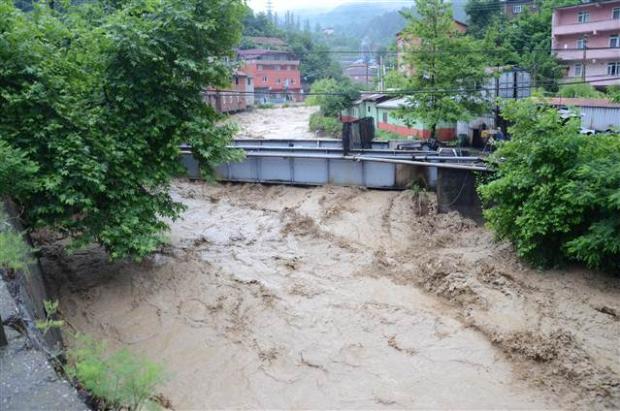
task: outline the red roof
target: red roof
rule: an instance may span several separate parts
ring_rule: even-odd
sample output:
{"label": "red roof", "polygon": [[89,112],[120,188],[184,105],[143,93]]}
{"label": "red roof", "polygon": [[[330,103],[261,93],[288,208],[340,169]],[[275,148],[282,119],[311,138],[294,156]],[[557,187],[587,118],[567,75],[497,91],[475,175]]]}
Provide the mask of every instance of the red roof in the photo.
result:
{"label": "red roof", "polygon": [[571,98],[555,97],[547,99],[551,105],[558,106],[564,105],[567,106],[591,107],[612,108],[620,108],[620,103],[614,103],[607,99],[576,98]]}

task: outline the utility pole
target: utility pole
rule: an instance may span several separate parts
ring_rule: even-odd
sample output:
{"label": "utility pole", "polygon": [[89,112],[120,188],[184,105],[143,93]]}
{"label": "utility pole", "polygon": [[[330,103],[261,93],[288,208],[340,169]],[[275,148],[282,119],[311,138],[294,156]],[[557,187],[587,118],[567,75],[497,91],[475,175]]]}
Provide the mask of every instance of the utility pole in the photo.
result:
{"label": "utility pole", "polygon": [[384,68],[383,55],[380,55],[379,58],[379,67],[380,85],[380,90],[383,91],[385,90],[385,84],[384,79],[385,73]]}
{"label": "utility pole", "polygon": [[582,80],[585,84],[586,78],[586,61],[587,41],[587,35],[584,35],[584,45],[583,49],[582,66]]}

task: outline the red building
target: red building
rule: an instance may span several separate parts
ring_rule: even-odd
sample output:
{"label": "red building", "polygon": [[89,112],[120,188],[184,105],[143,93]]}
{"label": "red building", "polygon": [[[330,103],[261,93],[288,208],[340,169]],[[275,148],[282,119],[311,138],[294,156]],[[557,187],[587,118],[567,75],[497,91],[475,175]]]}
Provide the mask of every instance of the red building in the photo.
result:
{"label": "red building", "polygon": [[290,52],[284,51],[261,49],[238,50],[238,57],[243,63],[242,70],[254,79],[254,90],[257,103],[282,103],[288,101],[303,101],[303,93],[301,83],[301,77],[299,67],[300,61],[294,58]]}
{"label": "red building", "polygon": [[243,111],[254,104],[253,85],[252,77],[241,71],[236,71],[233,76],[230,87],[226,90],[222,90],[211,87],[207,88],[203,95],[205,102],[213,107],[217,112],[224,113],[229,113]]}

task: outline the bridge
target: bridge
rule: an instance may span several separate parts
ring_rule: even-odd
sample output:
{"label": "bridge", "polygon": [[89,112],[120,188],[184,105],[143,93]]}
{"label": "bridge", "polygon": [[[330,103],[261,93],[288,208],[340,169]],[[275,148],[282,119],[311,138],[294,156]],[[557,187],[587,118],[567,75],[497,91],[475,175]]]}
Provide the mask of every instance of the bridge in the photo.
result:
{"label": "bridge", "polygon": [[[312,186],[329,184],[395,190],[407,189],[414,183],[437,191],[439,212],[457,210],[471,217],[479,217],[480,206],[475,189],[475,173],[489,171],[482,157],[474,156],[465,156],[455,149],[441,149],[437,151],[421,149],[398,149],[394,143],[377,141],[372,141],[369,148],[345,148],[342,140],[330,139],[283,140],[279,139],[258,140],[257,139],[235,139],[230,147],[244,150],[245,157],[242,161],[220,165],[216,170],[218,181]],[[200,179],[199,164],[193,157],[188,147],[183,147],[181,160],[192,179]]]}

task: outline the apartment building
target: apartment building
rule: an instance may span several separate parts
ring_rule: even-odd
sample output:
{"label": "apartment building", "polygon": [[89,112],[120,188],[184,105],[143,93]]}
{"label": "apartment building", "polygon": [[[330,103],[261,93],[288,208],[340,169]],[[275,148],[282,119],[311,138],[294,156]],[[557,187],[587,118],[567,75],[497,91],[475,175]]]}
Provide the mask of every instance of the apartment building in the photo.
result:
{"label": "apartment building", "polygon": [[614,84],[620,84],[620,0],[612,0],[586,3],[570,6],[555,8],[552,19],[552,48],[557,57],[566,65],[566,77],[568,81],[586,81],[598,88]]}
{"label": "apartment building", "polygon": [[301,76],[299,68],[300,64],[299,60],[294,58],[290,52],[285,51],[262,49],[238,50],[238,56],[242,63],[242,71],[251,76],[254,80],[254,85],[255,101],[257,104],[266,103],[282,103],[288,101],[303,101],[303,95],[301,81]]}

